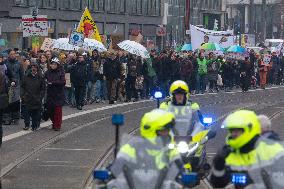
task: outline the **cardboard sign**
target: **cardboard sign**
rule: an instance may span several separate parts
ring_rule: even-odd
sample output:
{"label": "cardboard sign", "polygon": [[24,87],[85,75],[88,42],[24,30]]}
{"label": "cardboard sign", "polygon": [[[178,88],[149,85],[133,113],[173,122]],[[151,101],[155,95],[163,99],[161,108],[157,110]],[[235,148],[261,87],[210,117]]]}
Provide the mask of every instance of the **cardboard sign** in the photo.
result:
{"label": "cardboard sign", "polygon": [[40,49],[44,51],[53,50],[53,47],[55,40],[50,38],[45,38],[43,43]]}
{"label": "cardboard sign", "polygon": [[22,18],[23,33],[23,37],[40,36],[48,36],[48,20],[46,15],[39,15],[36,17],[31,16],[33,15],[23,15]]}
{"label": "cardboard sign", "polygon": [[265,54],[263,58],[263,62],[266,64],[270,64],[271,60],[271,55],[267,54]]}

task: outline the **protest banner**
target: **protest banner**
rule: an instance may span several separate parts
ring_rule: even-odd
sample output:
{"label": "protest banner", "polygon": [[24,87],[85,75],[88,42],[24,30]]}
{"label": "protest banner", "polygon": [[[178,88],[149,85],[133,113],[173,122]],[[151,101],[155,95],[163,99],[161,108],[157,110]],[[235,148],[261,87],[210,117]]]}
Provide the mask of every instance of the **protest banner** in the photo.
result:
{"label": "protest banner", "polygon": [[46,15],[39,15],[36,17],[31,16],[33,15],[23,15],[22,18],[23,33],[23,37],[40,36],[48,36],[48,20]]}
{"label": "protest banner", "polygon": [[228,47],[234,45],[234,37],[233,30],[225,31],[219,31],[209,30],[197,27],[193,25],[190,25],[191,35],[191,42],[193,50],[199,49],[202,44],[210,42],[219,44],[222,48]]}

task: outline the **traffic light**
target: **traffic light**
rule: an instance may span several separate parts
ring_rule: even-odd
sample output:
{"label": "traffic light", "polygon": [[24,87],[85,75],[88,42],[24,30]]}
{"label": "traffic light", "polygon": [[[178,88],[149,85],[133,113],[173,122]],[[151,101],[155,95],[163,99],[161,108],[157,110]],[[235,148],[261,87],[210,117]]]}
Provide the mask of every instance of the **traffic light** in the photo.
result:
{"label": "traffic light", "polygon": [[241,33],[240,29],[240,25],[238,24],[234,24],[234,33],[235,35],[239,35]]}

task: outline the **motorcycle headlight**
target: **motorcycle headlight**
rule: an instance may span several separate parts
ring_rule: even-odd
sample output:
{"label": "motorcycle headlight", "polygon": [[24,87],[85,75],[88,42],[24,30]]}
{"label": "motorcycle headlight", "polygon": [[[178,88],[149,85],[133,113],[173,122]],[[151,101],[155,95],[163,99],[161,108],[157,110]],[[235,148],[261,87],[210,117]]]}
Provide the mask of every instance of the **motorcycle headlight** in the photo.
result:
{"label": "motorcycle headlight", "polygon": [[181,153],[185,153],[189,151],[189,147],[187,143],[183,141],[179,142],[177,146],[177,150]]}
{"label": "motorcycle headlight", "polygon": [[175,147],[176,146],[172,143],[171,142],[168,146],[169,149],[173,150]]}

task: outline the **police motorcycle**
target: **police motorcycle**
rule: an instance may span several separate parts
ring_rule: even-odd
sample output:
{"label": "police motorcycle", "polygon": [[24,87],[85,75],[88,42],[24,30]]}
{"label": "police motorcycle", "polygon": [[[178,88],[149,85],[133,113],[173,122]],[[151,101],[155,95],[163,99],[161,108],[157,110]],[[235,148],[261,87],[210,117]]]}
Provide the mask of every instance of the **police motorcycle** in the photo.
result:
{"label": "police motorcycle", "polygon": [[[241,189],[245,188],[246,189],[252,189],[250,188],[259,189],[283,189],[284,187],[284,143],[279,141],[271,140],[264,137],[260,137],[255,145],[256,152],[255,152],[257,160],[257,164],[254,165],[248,169],[248,171],[233,172],[230,176],[232,185],[234,185],[234,188]],[[263,147],[264,144],[268,144],[268,148]]]}
{"label": "police motorcycle", "polygon": [[[177,163],[180,159],[179,153],[167,148],[171,140],[166,142],[163,139],[158,137],[155,141],[155,145],[148,140],[139,136],[124,135],[120,141],[120,149],[113,163],[104,169],[98,170],[94,170],[93,175],[95,182],[95,188],[98,189],[170,189],[180,189],[184,188],[183,186],[190,182],[195,181],[191,174],[180,172],[179,164]],[[122,122],[113,119],[113,123],[118,126]],[[168,156],[165,154],[173,154]]]}
{"label": "police motorcycle", "polygon": [[174,139],[174,143],[170,144],[169,147],[170,149],[176,148],[179,152],[181,156],[185,172],[196,175],[196,182],[190,183],[186,187],[192,187],[200,184],[200,180],[204,178],[209,174],[210,166],[207,162],[206,151],[206,145],[208,141],[216,136],[216,132],[211,129],[211,124],[213,121],[211,117],[207,117],[203,116],[202,122],[198,121],[200,119],[200,115],[193,111],[191,106],[179,106],[169,105],[168,111],[175,113],[175,126],[173,130]]}

